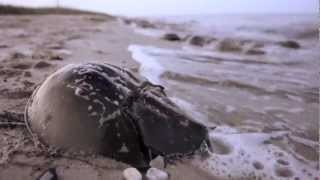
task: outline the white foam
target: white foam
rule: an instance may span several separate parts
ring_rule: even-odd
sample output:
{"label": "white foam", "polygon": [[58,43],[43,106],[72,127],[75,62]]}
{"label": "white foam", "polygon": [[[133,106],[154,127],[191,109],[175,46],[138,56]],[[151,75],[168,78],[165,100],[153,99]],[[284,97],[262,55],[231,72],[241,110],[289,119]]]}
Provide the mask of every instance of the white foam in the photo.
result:
{"label": "white foam", "polygon": [[226,111],[227,113],[231,113],[235,111],[237,109],[233,106],[229,105],[226,106]]}
{"label": "white foam", "polygon": [[148,29],[138,28],[134,28],[134,32],[138,34],[139,34],[151,37],[159,38],[165,34],[165,32],[161,30],[153,29]]}
{"label": "white foam", "polygon": [[208,124],[209,122],[207,117],[201,113],[197,111],[195,106],[189,102],[180,98],[176,97],[169,97],[171,101],[172,101],[181,108],[184,112],[190,116],[196,121],[201,122],[199,123],[204,123]]}
{"label": "white foam", "polygon": [[161,65],[156,59],[151,56],[150,56],[145,53],[144,52],[144,48],[143,46],[135,45],[130,45],[128,48],[128,49],[132,54],[133,59],[140,63],[141,65],[139,70],[141,74],[142,75],[148,79],[151,82],[155,84],[161,84],[161,82],[160,77],[163,72],[164,74],[164,69]]}
{"label": "white foam", "polygon": [[[320,175],[315,166],[314,169],[310,168],[310,163],[298,161],[294,156],[274,145],[266,142],[275,138],[283,138],[290,135],[289,132],[276,132],[271,134],[263,133],[239,133],[235,129],[233,133],[227,132],[223,132],[225,128],[221,130],[215,130],[210,133],[210,138],[213,145],[213,152],[210,158],[205,160],[197,159],[193,160],[194,164],[207,172],[224,179],[240,178],[249,179],[247,178],[260,179],[258,178],[267,179],[283,179],[299,177],[301,179],[313,179]],[[221,149],[217,154],[214,149]],[[284,163],[278,163],[280,162],[286,162]],[[308,172],[304,172],[306,169]]]}
{"label": "white foam", "polygon": [[288,112],[293,113],[301,113],[305,110],[302,108],[292,108],[288,110]]}
{"label": "white foam", "polygon": [[286,109],[288,108],[274,107],[266,107],[262,109],[266,112],[269,111],[282,111],[292,113],[300,113],[304,111],[304,109],[302,108],[297,107],[293,107]]}
{"label": "white foam", "polygon": [[[244,133],[239,130],[223,125],[218,127],[210,133],[210,137],[213,144],[213,152],[209,158],[204,160],[201,158],[193,160],[194,164],[214,176],[218,176],[224,179],[285,179],[298,177],[301,179],[315,179],[315,177],[319,177],[320,173],[317,171],[318,167],[314,161],[310,161],[306,159],[292,150],[287,143],[284,143],[286,147],[281,147],[274,144],[270,143],[273,139],[280,138],[286,139],[289,137],[307,146],[315,146],[314,142],[292,136],[289,132],[281,131],[283,132],[260,133],[262,130],[257,128],[256,133]],[[155,58],[148,54],[148,49],[152,48],[152,53],[162,53],[169,54],[180,53],[183,51],[175,51],[151,47],[145,47],[133,45],[128,48],[132,53],[133,58],[141,64],[140,73],[153,82],[157,82],[161,83],[160,76],[165,70]],[[202,122],[209,121],[206,116],[197,111],[197,106],[183,99],[176,97],[169,98],[174,102],[189,115],[195,119]],[[304,109],[297,107],[272,107],[263,107],[261,113],[266,113],[269,111],[282,111],[292,113],[301,113]],[[226,57],[222,54],[210,52],[194,50],[185,46],[184,50],[188,51],[188,54],[192,55],[192,53],[202,54],[224,58],[230,58],[231,54]],[[232,112],[236,110],[232,105],[225,105],[226,112]],[[273,125],[282,127],[287,124],[279,122]],[[272,100],[270,96],[264,96],[263,101]],[[210,87],[209,90],[219,92],[221,90]],[[263,124],[256,123],[257,127],[262,126]],[[273,89],[278,88],[274,85]],[[250,121],[251,124],[256,121]],[[222,91],[220,93],[226,93]],[[240,60],[241,58],[236,58]]]}
{"label": "white foam", "polygon": [[299,102],[303,102],[304,101],[303,98],[296,96],[291,95],[287,95],[289,99]]}

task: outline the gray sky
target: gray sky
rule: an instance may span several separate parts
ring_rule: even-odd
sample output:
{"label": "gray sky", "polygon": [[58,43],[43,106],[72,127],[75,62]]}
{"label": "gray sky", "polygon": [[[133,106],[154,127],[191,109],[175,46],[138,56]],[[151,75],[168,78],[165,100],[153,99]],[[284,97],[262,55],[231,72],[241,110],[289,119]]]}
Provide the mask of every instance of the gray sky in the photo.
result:
{"label": "gray sky", "polygon": [[[114,14],[125,15],[170,15],[193,14],[203,14],[226,13],[317,13],[319,7],[318,0],[60,0],[60,4],[67,6],[110,13]],[[0,3],[33,6],[50,6],[55,4],[56,0],[0,0]]]}

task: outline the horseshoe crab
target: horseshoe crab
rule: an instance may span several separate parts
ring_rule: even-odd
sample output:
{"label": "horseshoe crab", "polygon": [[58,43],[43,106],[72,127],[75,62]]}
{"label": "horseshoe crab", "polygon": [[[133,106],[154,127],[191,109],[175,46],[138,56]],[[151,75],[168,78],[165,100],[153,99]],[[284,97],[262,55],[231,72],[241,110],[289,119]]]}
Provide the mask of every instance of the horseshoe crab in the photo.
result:
{"label": "horseshoe crab", "polygon": [[104,155],[140,168],[148,167],[153,157],[160,155],[167,157],[177,157],[192,154],[205,144],[209,145],[207,128],[196,122],[182,112],[166,95],[162,86],[154,85],[146,80],[137,77],[128,71],[113,65],[107,64],[86,63],[88,64],[69,65],[59,70],[50,76],[35,90],[26,107],[25,114],[25,121],[31,134],[36,136],[42,144],[64,150],[73,150]]}

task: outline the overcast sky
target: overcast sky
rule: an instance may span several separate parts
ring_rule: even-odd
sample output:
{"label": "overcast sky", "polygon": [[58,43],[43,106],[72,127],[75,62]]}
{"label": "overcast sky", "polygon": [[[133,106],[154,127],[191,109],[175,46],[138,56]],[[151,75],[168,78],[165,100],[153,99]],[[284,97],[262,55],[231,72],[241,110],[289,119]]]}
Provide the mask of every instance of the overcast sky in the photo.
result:
{"label": "overcast sky", "polygon": [[[319,9],[318,0],[60,0],[60,4],[67,6],[110,13],[120,15],[170,15],[193,14],[203,14],[226,13],[317,13],[318,9]],[[33,6],[51,6],[55,4],[57,0],[0,0],[0,3]]]}

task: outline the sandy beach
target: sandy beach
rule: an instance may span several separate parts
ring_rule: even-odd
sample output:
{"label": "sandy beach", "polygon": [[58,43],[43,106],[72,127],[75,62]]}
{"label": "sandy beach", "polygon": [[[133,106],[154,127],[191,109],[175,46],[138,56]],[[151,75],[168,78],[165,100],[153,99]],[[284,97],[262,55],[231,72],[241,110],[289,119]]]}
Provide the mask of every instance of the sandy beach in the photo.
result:
{"label": "sandy beach", "polygon": [[[28,99],[32,92],[46,77],[59,68],[71,63],[97,62],[104,63],[109,63],[129,69],[134,72],[138,72],[139,64],[131,58],[131,53],[127,50],[130,43],[153,45],[175,48],[175,44],[164,41],[135,34],[132,29],[120,23],[115,17],[88,15],[47,15],[31,16],[0,16],[0,25],[0,103],[1,114],[3,119],[17,113],[19,118],[23,120],[22,114]],[[56,168],[59,179],[121,179],[123,170],[128,166],[103,157],[62,157],[42,152],[34,146],[25,128],[18,126],[14,128],[1,128],[0,151],[0,179],[8,179],[17,180],[21,179],[34,180],[50,168]],[[187,162],[181,163],[167,167],[171,175],[171,179],[212,179],[209,175],[194,168]]]}
{"label": "sandy beach", "polygon": [[[34,180],[51,169],[55,169],[59,180],[112,179],[123,179],[123,170],[130,166],[102,156],[77,156],[44,151],[35,146],[23,122],[23,115],[26,104],[33,91],[51,74],[65,65],[90,62],[107,63],[128,69],[138,76],[143,76],[153,83],[164,86],[170,99],[178,105],[187,114],[208,127],[218,127],[209,131],[210,140],[213,146],[213,151],[208,157],[204,158],[197,155],[191,159],[184,159],[168,165],[165,169],[173,180],[178,179],[192,180],[197,179],[319,179],[319,97],[318,60],[319,54],[315,49],[320,46],[314,38],[316,33],[313,19],[297,16],[297,22],[288,20],[293,18],[285,16],[263,17],[231,17],[217,16],[189,21],[177,19],[132,19],[92,13],[40,15],[10,15],[0,16],[0,172],[0,180],[10,179],[17,180],[23,179]],[[263,18],[267,23],[261,23]]]}

